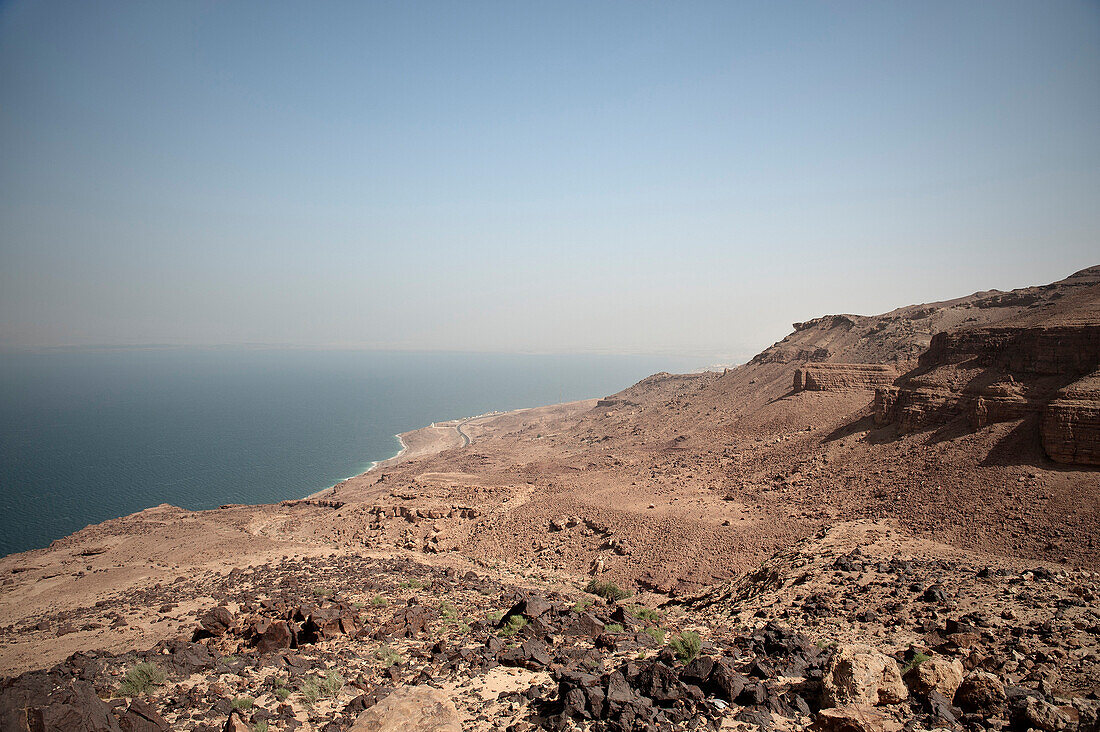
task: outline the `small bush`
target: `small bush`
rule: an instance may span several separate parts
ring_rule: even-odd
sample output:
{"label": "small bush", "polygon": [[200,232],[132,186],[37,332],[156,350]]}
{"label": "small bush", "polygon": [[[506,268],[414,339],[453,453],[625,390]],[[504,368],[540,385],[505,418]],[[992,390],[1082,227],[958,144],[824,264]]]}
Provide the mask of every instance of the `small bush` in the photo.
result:
{"label": "small bush", "polygon": [[700,652],[702,645],[701,637],[697,632],[691,631],[685,631],[680,633],[671,639],[668,644],[682,664],[686,664],[693,660]]}
{"label": "small bush", "polygon": [[400,654],[396,651],[388,646],[383,646],[375,652],[375,658],[381,662],[385,668],[400,664],[403,660]]}
{"label": "small bush", "polygon": [[647,634],[658,644],[663,644],[665,640],[666,632],[664,629],[654,626],[644,628],[643,632]]}
{"label": "small bush", "polygon": [[411,589],[418,590],[424,588],[424,583],[417,579],[411,579],[403,581],[399,584],[399,588],[406,589]]}
{"label": "small bush", "polygon": [[321,694],[326,697],[335,698],[343,688],[345,684],[345,678],[338,672],[334,670],[329,670],[319,685]]}
{"label": "small bush", "polygon": [[630,609],[631,614],[640,619],[646,622],[657,624],[660,620],[660,614],[655,610],[639,605],[633,605]]}
{"label": "small bush", "polygon": [[284,686],[280,686],[275,689],[273,693],[276,698],[280,701],[285,701],[292,691]]}
{"label": "small bush", "polygon": [[304,680],[299,690],[303,699],[307,705],[311,706],[321,697],[320,685],[318,681],[315,677],[309,677]]}
{"label": "small bush", "polygon": [[904,675],[917,666],[926,661],[930,660],[930,656],[921,652],[917,652],[908,664],[906,664],[901,670],[902,675]]}
{"label": "small bush", "polygon": [[617,623],[610,623],[605,626],[604,631],[607,633],[621,633],[625,630],[622,625]]}
{"label": "small bush", "polygon": [[527,624],[527,620],[521,616],[517,615],[512,615],[507,617],[504,625],[498,633],[502,636],[509,637],[518,634]]}
{"label": "small bush", "polygon": [[583,613],[589,609],[595,602],[590,598],[582,598],[573,605],[571,611],[577,613]]}
{"label": "small bush", "polygon": [[380,594],[373,597],[370,602],[371,606],[378,607],[383,607],[388,605],[388,599]]}
{"label": "small bush", "polygon": [[269,724],[267,720],[262,720],[257,722],[253,729],[253,732],[268,732],[269,728]]}
{"label": "small bush", "polygon": [[325,677],[321,678],[311,676],[305,679],[300,688],[300,693],[307,704],[311,706],[320,698],[334,698],[338,696],[344,685],[345,681],[344,677],[333,669],[326,673]]}
{"label": "small bush", "polygon": [[490,624],[495,625],[499,623],[503,619],[505,611],[494,611],[486,614],[486,619]]}
{"label": "small bush", "polygon": [[143,662],[137,664],[127,671],[118,691],[118,695],[129,697],[148,694],[152,691],[153,687],[163,684],[166,678],[166,673],[154,663],[148,662]]}
{"label": "small bush", "polygon": [[631,596],[632,593],[617,586],[616,584],[608,582],[603,582],[593,579],[585,586],[584,590],[590,593],[601,597],[610,602],[616,602]]}
{"label": "small bush", "polygon": [[313,596],[320,598],[330,598],[336,595],[335,589],[318,587],[313,589],[312,592]]}
{"label": "small bush", "polygon": [[250,697],[237,697],[232,700],[231,704],[233,709],[246,710],[252,708],[255,700]]}

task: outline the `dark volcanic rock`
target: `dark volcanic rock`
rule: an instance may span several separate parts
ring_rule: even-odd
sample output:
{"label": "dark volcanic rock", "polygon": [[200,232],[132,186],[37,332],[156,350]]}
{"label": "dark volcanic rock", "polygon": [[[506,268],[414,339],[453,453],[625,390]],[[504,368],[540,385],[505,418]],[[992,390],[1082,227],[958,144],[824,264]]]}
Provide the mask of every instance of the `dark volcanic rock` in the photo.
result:
{"label": "dark volcanic rock", "polygon": [[97,695],[90,684],[80,681],[67,681],[42,672],[31,672],[5,682],[0,690],[0,729],[13,732],[37,732],[41,730],[71,730],[75,732],[122,732],[109,708]]}
{"label": "dark volcanic rock", "polygon": [[286,621],[276,621],[270,623],[264,622],[256,626],[256,649],[262,654],[269,653],[281,649],[289,649],[296,645],[294,635],[291,631],[289,625]]}
{"label": "dark volcanic rock", "polygon": [[227,608],[219,606],[211,610],[202,616],[199,622],[201,627],[201,631],[196,631],[197,637],[210,636],[219,636],[223,635],[234,626],[234,616]]}
{"label": "dark volcanic rock", "polygon": [[152,706],[143,700],[135,698],[131,702],[129,707],[119,719],[119,725],[123,732],[166,732],[169,728],[168,724]]}

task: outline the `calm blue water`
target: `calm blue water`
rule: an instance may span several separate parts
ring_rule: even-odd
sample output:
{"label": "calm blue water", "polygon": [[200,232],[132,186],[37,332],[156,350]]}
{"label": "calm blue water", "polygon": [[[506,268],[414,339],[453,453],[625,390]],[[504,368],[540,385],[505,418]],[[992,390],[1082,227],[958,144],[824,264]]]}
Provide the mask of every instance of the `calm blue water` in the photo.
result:
{"label": "calm blue water", "polygon": [[213,508],[221,504],[270,502],[303,496],[367,469],[372,461],[391,457],[400,446],[393,435],[440,420],[611,394],[658,370],[687,371],[700,364],[675,357],[597,356],[535,356],[483,354],[326,351],[164,350],[0,355],[0,555],[35,548],[90,524],[165,502],[191,509]]}

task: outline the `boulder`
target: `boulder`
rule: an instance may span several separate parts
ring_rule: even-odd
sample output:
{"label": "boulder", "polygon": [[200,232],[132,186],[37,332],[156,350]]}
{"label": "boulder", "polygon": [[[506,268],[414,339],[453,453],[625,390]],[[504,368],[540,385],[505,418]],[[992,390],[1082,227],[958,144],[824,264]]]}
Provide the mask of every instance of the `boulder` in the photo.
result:
{"label": "boulder", "polygon": [[454,705],[442,691],[426,686],[400,687],[358,716],[350,729],[351,732],[462,732],[459,716]]}
{"label": "boulder", "polygon": [[933,690],[937,691],[948,699],[952,698],[961,683],[965,669],[958,659],[949,659],[939,656],[935,656],[915,665],[904,675],[904,680],[910,689],[922,696],[926,696]]}
{"label": "boulder", "polygon": [[41,672],[32,672],[5,682],[0,693],[0,730],[16,732],[28,732],[32,730],[72,730],[76,732],[121,732],[118,724],[108,707],[98,696],[90,684],[80,681],[63,681],[52,675]]}
{"label": "boulder", "polygon": [[962,680],[954,696],[954,703],[966,712],[977,713],[988,715],[997,712],[1004,706],[1007,697],[1004,685],[995,675],[981,670],[975,670],[966,675]]}
{"label": "boulder", "polygon": [[1079,715],[1073,707],[1059,707],[1035,697],[1029,696],[1021,699],[1014,711],[1013,720],[1017,726],[1034,728],[1043,732],[1062,732],[1076,729]]}
{"label": "boulder", "polygon": [[594,638],[604,632],[604,623],[589,613],[581,613],[576,620],[565,629],[565,634],[570,635],[589,636]]}
{"label": "boulder", "polygon": [[866,705],[846,705],[841,707],[822,709],[818,714],[810,729],[816,732],[883,732],[887,729],[885,716],[880,711]]}
{"label": "boulder", "polygon": [[869,706],[898,703],[908,698],[908,691],[901,677],[900,671],[895,660],[868,648],[857,646],[846,646],[839,649],[829,662],[822,683],[823,707],[837,707],[852,704]]}
{"label": "boulder", "polygon": [[550,663],[551,659],[547,645],[541,641],[533,640],[527,640],[517,647],[501,651],[496,659],[504,666],[523,667],[533,670],[545,669]]}
{"label": "boulder", "polygon": [[251,732],[251,727],[245,719],[241,711],[235,709],[230,714],[223,728],[223,732]]}
{"label": "boulder", "polygon": [[543,597],[535,595],[521,600],[515,604],[505,616],[519,615],[529,620],[533,620],[542,616],[552,608],[551,603]]}
{"label": "boulder", "polygon": [[257,626],[256,647],[261,654],[271,653],[277,650],[291,648],[294,643],[294,636],[287,622],[281,620],[270,623],[266,623]]}
{"label": "boulder", "polygon": [[211,610],[202,616],[199,622],[203,631],[212,636],[220,636],[225,634],[228,630],[234,626],[234,616],[227,608],[219,606]]}
{"label": "boulder", "polygon": [[128,710],[119,718],[119,725],[123,732],[167,732],[169,728],[168,724],[159,714],[153,706],[138,698],[131,700]]}

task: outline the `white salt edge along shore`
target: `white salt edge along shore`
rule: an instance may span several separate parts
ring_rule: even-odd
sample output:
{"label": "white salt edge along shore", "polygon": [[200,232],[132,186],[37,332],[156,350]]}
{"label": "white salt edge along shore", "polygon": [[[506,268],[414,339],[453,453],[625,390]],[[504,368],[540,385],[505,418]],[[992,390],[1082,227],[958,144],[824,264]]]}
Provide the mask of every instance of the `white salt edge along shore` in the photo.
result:
{"label": "white salt edge along shore", "polygon": [[[396,454],[387,459],[373,461],[368,469],[362,473],[348,477],[334,485],[307,495],[307,499],[318,498],[335,491],[341,485],[352,479],[367,475],[379,468],[391,466],[411,458],[439,452],[456,447],[465,447],[471,442],[470,438],[461,428],[471,421],[526,411],[538,407],[530,407],[504,411],[491,411],[483,414],[440,422],[433,422],[428,426],[395,435],[400,444],[400,448]],[[434,431],[447,431],[442,435],[437,434],[428,439],[419,439],[428,435]],[[419,443],[410,447],[410,442]]]}

